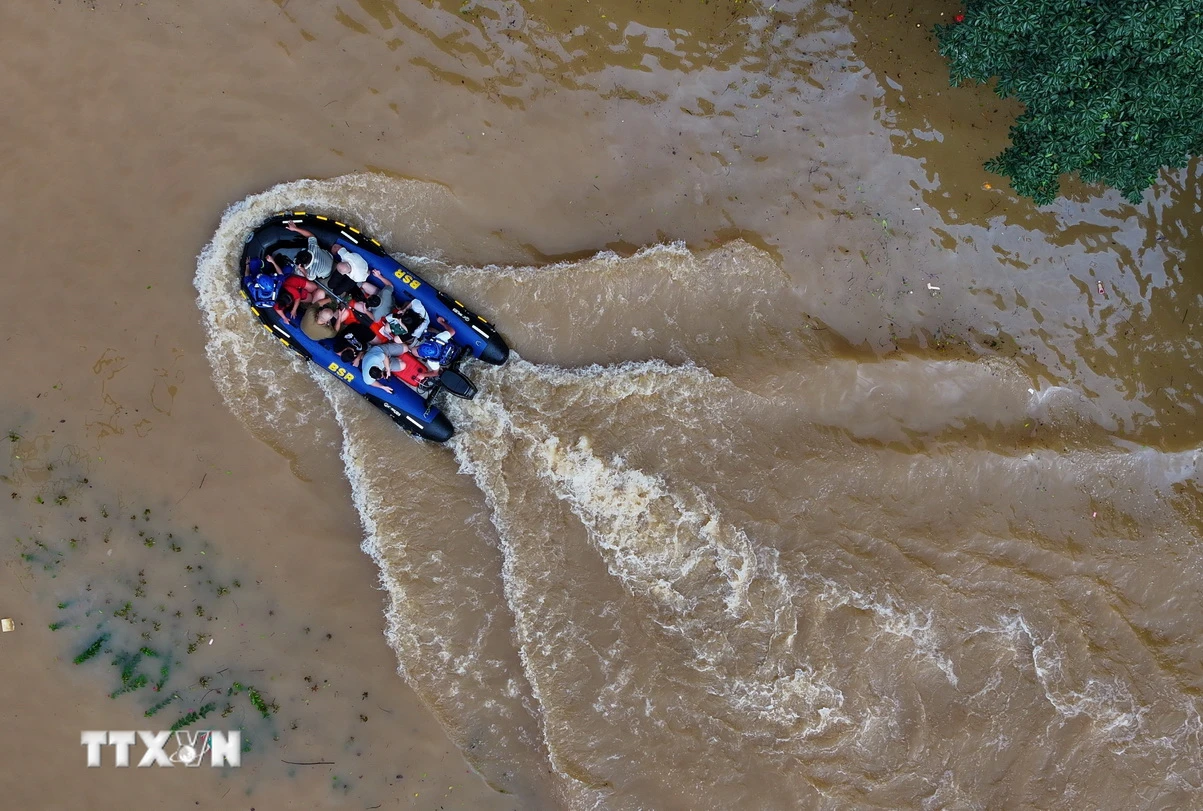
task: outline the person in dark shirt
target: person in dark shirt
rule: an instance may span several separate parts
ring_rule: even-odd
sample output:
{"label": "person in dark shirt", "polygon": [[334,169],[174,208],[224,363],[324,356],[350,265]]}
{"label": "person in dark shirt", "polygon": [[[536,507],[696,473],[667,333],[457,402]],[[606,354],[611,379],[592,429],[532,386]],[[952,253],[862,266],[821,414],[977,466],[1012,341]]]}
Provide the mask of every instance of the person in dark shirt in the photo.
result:
{"label": "person in dark shirt", "polygon": [[344,362],[358,367],[363,356],[376,338],[375,334],[370,327],[358,321],[351,321],[343,326],[335,336],[333,350]]}

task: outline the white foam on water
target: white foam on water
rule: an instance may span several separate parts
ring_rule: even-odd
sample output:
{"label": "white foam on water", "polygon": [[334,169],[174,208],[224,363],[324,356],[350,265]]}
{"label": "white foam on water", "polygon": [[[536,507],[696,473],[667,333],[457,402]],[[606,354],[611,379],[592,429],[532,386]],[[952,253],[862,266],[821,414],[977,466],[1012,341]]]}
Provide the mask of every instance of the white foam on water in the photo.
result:
{"label": "white foam on water", "polygon": [[730,686],[729,695],[737,708],[769,724],[804,731],[795,733],[796,739],[821,736],[835,726],[851,724],[850,719],[842,712],[845,702],[845,695],[831,683],[836,674],[829,672],[820,675],[811,667],[797,667],[793,673],[778,678],[749,680],[736,678]]}
{"label": "white foam on water", "polygon": [[443,651],[439,655],[445,665],[450,657],[443,649],[441,638],[423,639],[423,627],[415,623],[419,618],[406,603],[404,585],[387,578],[389,563],[385,558],[379,523],[381,512],[392,509],[392,505],[380,499],[380,494],[367,473],[357,461],[367,449],[362,447],[359,434],[349,422],[348,409],[356,407],[346,387],[321,370],[311,369],[312,378],[324,392],[342,429],[344,438],[340,454],[351,486],[352,497],[364,531],[360,549],[378,565],[382,585],[390,597],[386,614],[386,636],[398,653],[399,672],[411,685],[419,681],[410,668],[421,661],[423,648],[432,646]]}
{"label": "white foam on water", "polygon": [[[513,617],[519,643],[518,652],[533,701],[532,714],[538,721],[548,760],[558,778],[564,782],[566,798],[572,807],[580,809],[602,808],[608,795],[604,790],[586,785],[573,777],[573,768],[562,757],[555,730],[549,722],[542,672],[533,654],[551,655],[552,641],[545,634],[536,616],[516,608],[524,603],[526,582],[513,539],[517,529],[510,524],[508,511],[502,508],[507,497],[505,482],[499,469],[506,452],[506,434],[514,429],[509,413],[495,394],[490,396],[484,388],[481,395],[470,405],[448,403],[447,411],[459,428],[449,444],[454,449],[461,472],[470,475],[481,486],[490,509],[502,552],[502,583]],[[486,370],[481,379],[491,378],[494,382],[504,373],[500,370]],[[523,363],[516,353],[512,353],[509,364],[512,369]]]}
{"label": "white foam on water", "polygon": [[[580,520],[611,574],[630,592],[659,605],[657,625],[694,647],[693,669],[704,676],[697,688],[706,696],[723,695],[730,710],[762,723],[786,727],[800,737],[821,734],[839,722],[843,696],[814,668],[787,665],[773,656],[757,665],[758,654],[725,637],[735,626],[770,623],[762,647],[790,637],[794,621],[788,601],[762,609],[751,592],[754,581],[776,578],[775,554],[756,549],[744,533],[726,524],[701,494],[678,495],[661,479],[600,458],[580,438],[570,446],[550,428],[557,406],[616,401],[629,397],[689,397],[719,384],[701,369],[671,367],[658,361],[573,370],[535,366],[515,357],[505,369],[488,373],[493,378],[475,402],[452,407],[461,432],[453,442],[462,471],[474,476],[489,502],[505,555],[504,576],[507,598],[515,617],[524,667],[541,711],[554,769],[570,779],[580,771],[566,751],[578,751],[587,720],[561,717],[544,684],[556,681],[556,663],[568,648],[547,623],[549,611],[558,616],[560,607],[548,605],[538,582],[547,575],[531,578],[525,568],[533,564],[520,537],[527,531],[513,503],[503,461],[517,446],[526,465]],[[651,699],[657,685],[636,683],[631,669],[616,661],[589,706],[600,717],[636,712],[655,729],[665,730],[661,708]],[[499,378],[510,380],[524,393],[523,412],[540,414],[542,419],[518,420],[502,394]],[[582,782],[582,804],[605,805],[607,793]]]}
{"label": "white foam on water", "polygon": [[999,624],[992,628],[980,628],[975,631],[993,633],[1009,638],[1017,654],[1026,645],[1030,650],[1030,665],[1047,701],[1062,721],[1082,716],[1089,718],[1102,737],[1113,743],[1131,742],[1141,730],[1143,716],[1148,709],[1139,705],[1128,689],[1117,680],[1087,677],[1076,687],[1064,669],[1065,662],[1064,653],[1057,646],[1053,634],[1043,638],[1035,632],[1020,613],[999,618]]}
{"label": "white foam on water", "polygon": [[[815,585],[828,604],[849,604],[870,613],[882,632],[911,642],[920,658],[931,662],[954,688],[958,681],[952,663],[940,650],[932,612],[901,609],[897,597],[871,598],[827,580],[807,575],[793,582],[779,569],[777,550],[756,545],[743,530],[729,522],[699,488],[670,483],[665,477],[629,467],[621,458],[602,458],[585,435],[569,439],[556,431],[553,400],[578,407],[636,395],[663,397],[711,396],[726,383],[695,367],[673,368],[657,362],[570,370],[518,362],[495,375],[517,378],[514,386],[528,396],[521,409],[540,414],[541,420],[520,420],[494,385],[485,386],[475,404],[456,406],[455,420],[465,431],[454,442],[462,470],[475,477],[493,507],[499,534],[512,551],[512,534],[523,532],[507,502],[508,482],[499,461],[517,445],[525,448],[524,463],[577,518],[610,574],[631,594],[657,605],[657,626],[688,642],[695,654],[691,667],[712,678],[704,682],[710,695],[723,694],[730,708],[761,722],[787,729],[795,740],[821,734],[837,724],[852,724],[844,712],[845,696],[833,682],[834,672],[797,660],[793,646],[801,616],[797,603]],[[520,571],[509,569],[506,585],[526,646],[555,659],[538,630],[538,617],[524,616],[527,583]],[[594,709],[611,711],[622,687],[612,684],[603,692],[612,697]],[[529,677],[537,684],[539,663],[528,656]]]}
{"label": "white foam on water", "polygon": [[949,684],[955,688],[958,684],[958,679],[952,662],[941,650],[938,633],[934,627],[934,614],[929,610],[899,608],[899,600],[890,594],[882,597],[866,595],[824,578],[820,578],[819,598],[832,606],[849,605],[871,614],[876,625],[884,633],[911,641],[914,645],[916,654],[928,661],[943,673]]}
{"label": "white foam on water", "polygon": [[699,272],[696,256],[684,243],[679,241],[642,247],[629,257],[623,257],[611,250],[604,250],[586,259],[567,260],[540,265],[508,265],[488,264],[481,267],[461,265],[449,265],[446,270],[455,277],[463,277],[465,281],[477,280],[483,273],[492,279],[501,278],[525,281],[531,280],[546,281],[548,277],[562,275],[573,277],[595,276],[600,272],[617,271],[626,275],[631,264],[648,260],[654,261],[667,260],[662,263],[669,277],[677,281],[690,279]]}
{"label": "white foam on water", "polygon": [[587,527],[596,546],[604,552],[610,571],[633,589],[641,589],[681,614],[697,610],[702,593],[680,585],[693,575],[713,570],[718,573],[718,594],[725,612],[736,618],[747,608],[747,588],[757,569],[757,555],[745,533],[716,520],[714,507],[698,492],[687,501],[668,490],[660,478],[605,463],[593,453],[587,438],[581,437],[572,448],[562,448],[558,438],[550,435],[540,444],[537,457],[541,474],[546,477]]}
{"label": "white foam on water", "polygon": [[[343,433],[342,457],[364,531],[361,548],[378,566],[382,586],[388,596],[385,636],[397,654],[399,672],[437,716],[471,760],[478,735],[488,737],[483,748],[492,761],[478,764],[488,776],[519,774],[524,781],[536,780],[544,769],[530,757],[548,757],[548,749],[539,732],[538,706],[530,706],[521,673],[486,654],[493,636],[506,630],[511,617],[499,615],[504,605],[484,602],[473,595],[472,577],[488,577],[489,571],[469,573],[460,567],[447,568],[442,550],[420,551],[407,538],[408,532],[425,532],[425,520],[408,521],[410,511],[401,495],[408,488],[421,485],[421,475],[406,477],[406,466],[416,465],[416,457],[445,453],[436,446],[416,443],[370,409],[351,390],[316,367],[311,372],[332,405]],[[573,784],[552,787],[579,807],[584,797]],[[396,439],[395,448],[380,448],[381,434],[368,427],[374,421],[386,441]]]}

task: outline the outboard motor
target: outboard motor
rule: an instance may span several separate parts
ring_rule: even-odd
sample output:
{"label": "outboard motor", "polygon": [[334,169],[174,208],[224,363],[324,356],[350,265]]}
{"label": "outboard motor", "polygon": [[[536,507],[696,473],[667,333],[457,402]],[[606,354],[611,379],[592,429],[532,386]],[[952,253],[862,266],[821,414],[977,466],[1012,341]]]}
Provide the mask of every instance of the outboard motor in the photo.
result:
{"label": "outboard motor", "polygon": [[451,394],[462,399],[472,400],[478,391],[475,384],[455,369],[445,369],[440,374],[438,378],[439,385]]}

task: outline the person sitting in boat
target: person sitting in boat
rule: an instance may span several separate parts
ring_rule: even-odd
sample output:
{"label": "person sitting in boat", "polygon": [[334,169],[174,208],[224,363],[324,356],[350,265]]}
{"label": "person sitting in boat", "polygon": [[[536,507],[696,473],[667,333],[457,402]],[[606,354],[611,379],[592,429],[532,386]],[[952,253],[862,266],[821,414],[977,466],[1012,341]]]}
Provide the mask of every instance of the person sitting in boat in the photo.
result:
{"label": "person sitting in boat", "polygon": [[348,323],[339,330],[334,338],[333,350],[343,362],[358,367],[364,354],[374,343],[377,339],[375,333],[365,324],[356,320]]}
{"label": "person sitting in boat", "polygon": [[334,258],[332,253],[322,248],[312,232],[299,226],[294,222],[288,222],[284,227],[308,239],[307,248],[300,251],[296,254],[294,265],[296,273],[304,276],[311,281],[328,281],[334,266]]}
{"label": "person sitting in boat", "polygon": [[366,285],[376,288],[374,293],[368,294],[367,303],[372,312],[373,321],[378,321],[392,311],[394,303],[394,294],[392,285],[378,269],[373,268],[370,272],[372,277]]}
{"label": "person sitting in boat", "polygon": [[274,307],[286,278],[275,258],[269,254],[265,260],[255,257],[247,258],[244,270],[244,284],[253,305],[263,308]]}
{"label": "person sitting in boat", "polygon": [[335,259],[334,271],[329,282],[331,288],[339,297],[351,296],[365,301],[378,294],[385,287],[392,288],[377,271],[373,271],[364,257],[360,253],[336,244],[332,249]]}
{"label": "person sitting in boat", "polygon": [[328,286],[335,295],[344,298],[351,296],[362,300],[377,293],[380,288],[374,283],[368,281],[371,270],[366,259],[355,251],[335,243],[328,252],[321,247],[312,231],[302,228],[293,222],[287,222],[285,228],[309,239],[306,248],[297,253],[295,263],[297,272],[311,281],[319,281]]}
{"label": "person sitting in boat", "polygon": [[306,320],[310,312],[314,312],[310,328],[316,333],[320,333],[323,337],[317,338],[313,335],[317,341],[335,337],[345,326],[351,323],[359,323],[366,327],[370,324],[370,317],[368,307],[362,302],[355,301],[348,305],[335,304],[340,306],[325,306],[318,308],[311,308],[302,319],[302,330],[305,330]]}
{"label": "person sitting in boat", "polygon": [[286,277],[277,298],[276,307],[277,311],[291,320],[295,320],[299,310],[302,305],[309,307],[320,304],[328,298],[326,292],[316,283],[308,280],[303,276],[293,274]]}
{"label": "person sitting in boat", "polygon": [[403,343],[386,343],[370,347],[364,355],[361,364],[361,371],[365,382],[372,386],[393,393],[393,388],[384,382],[392,376],[397,378],[416,391],[422,390],[425,381],[438,375],[411,353]]}
{"label": "person sitting in boat", "polygon": [[308,337],[317,342],[334,338],[338,330],[333,325],[336,315],[334,307],[327,305],[313,306],[306,309],[301,319],[300,326],[302,332]]}
{"label": "person sitting in boat", "polygon": [[370,317],[373,322],[379,321],[384,317],[392,312],[393,306],[393,295],[391,286],[385,286],[372,295],[367,297],[364,302],[369,309]]}
{"label": "person sitting in boat", "polygon": [[404,306],[385,315],[372,324],[373,331],[384,341],[411,344],[425,334],[430,323],[429,314],[420,300],[413,299]]}

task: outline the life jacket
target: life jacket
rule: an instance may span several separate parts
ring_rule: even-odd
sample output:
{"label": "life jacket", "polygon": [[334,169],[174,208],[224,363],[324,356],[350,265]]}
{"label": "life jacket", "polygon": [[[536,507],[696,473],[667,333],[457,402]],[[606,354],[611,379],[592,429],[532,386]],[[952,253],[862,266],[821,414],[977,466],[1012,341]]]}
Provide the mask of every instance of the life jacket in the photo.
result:
{"label": "life jacket", "polygon": [[270,273],[259,273],[250,279],[247,285],[247,291],[252,303],[257,307],[268,308],[274,305],[279,291],[286,277]]}

